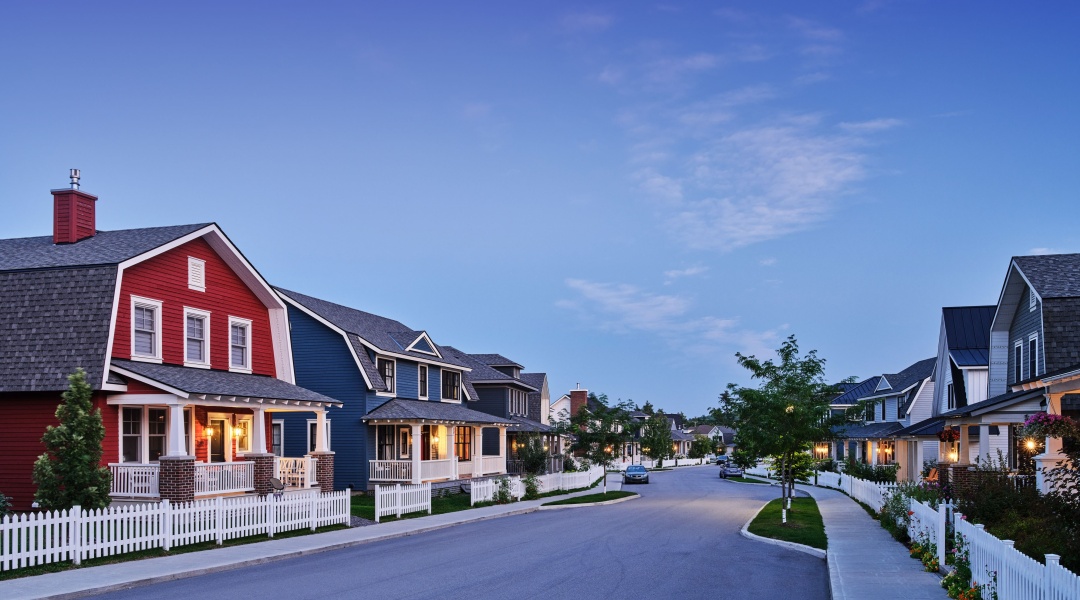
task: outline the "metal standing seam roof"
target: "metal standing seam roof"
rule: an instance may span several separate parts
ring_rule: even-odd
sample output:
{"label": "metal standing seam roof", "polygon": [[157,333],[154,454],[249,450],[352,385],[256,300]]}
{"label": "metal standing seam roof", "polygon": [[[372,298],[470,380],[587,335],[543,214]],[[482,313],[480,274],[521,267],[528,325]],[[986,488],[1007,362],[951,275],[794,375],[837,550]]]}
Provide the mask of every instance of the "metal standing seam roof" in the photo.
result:
{"label": "metal standing seam roof", "polygon": [[1045,390],[1042,388],[1027,390],[1023,390],[1015,392],[1010,392],[993,397],[986,400],[955,409],[941,414],[938,418],[957,418],[970,416],[976,413],[984,413],[996,408],[1003,408],[1016,403],[1045,395]]}
{"label": "metal standing seam roof", "polygon": [[852,387],[847,391],[833,399],[830,404],[836,406],[855,405],[862,398],[873,394],[882,376],[873,376],[859,383]]}
{"label": "metal standing seam roof", "polygon": [[111,368],[126,377],[128,372],[192,395],[206,395],[301,402],[341,407],[343,402],[270,376],[142,362],[118,359],[111,359]]}
{"label": "metal standing seam roof", "polygon": [[477,424],[514,425],[513,421],[478,411],[470,409],[460,404],[435,401],[392,399],[364,415],[361,420],[366,422],[377,420],[400,421],[440,421]]}
{"label": "metal standing seam roof", "polygon": [[942,309],[942,317],[948,341],[948,350],[988,350],[990,345],[990,330],[996,309],[995,305],[986,306],[946,307]]}
{"label": "metal standing seam roof", "polygon": [[959,349],[950,351],[950,357],[957,367],[987,367],[989,364],[989,349]]}

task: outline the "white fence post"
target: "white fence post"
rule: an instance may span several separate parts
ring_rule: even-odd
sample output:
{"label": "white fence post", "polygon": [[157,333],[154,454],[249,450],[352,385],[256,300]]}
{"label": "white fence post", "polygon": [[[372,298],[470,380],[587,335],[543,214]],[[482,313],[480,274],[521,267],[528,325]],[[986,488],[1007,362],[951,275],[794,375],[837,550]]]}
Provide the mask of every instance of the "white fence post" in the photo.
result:
{"label": "white fence post", "polygon": [[402,514],[403,503],[404,499],[404,488],[399,484],[395,484],[393,490],[393,494],[396,510],[396,517],[400,518]]}
{"label": "white fence post", "polygon": [[217,545],[222,545],[224,540],[225,518],[224,502],[222,496],[215,497],[214,508],[214,512],[215,540]]}
{"label": "white fence post", "polygon": [[941,502],[938,506],[937,526],[935,543],[937,547],[937,556],[939,566],[944,567],[946,564],[945,560],[946,550],[946,533],[948,520],[947,519],[947,507],[945,502]]}
{"label": "white fence post", "polygon": [[275,504],[275,496],[272,494],[263,497],[266,498],[267,526],[268,536],[273,539],[275,530],[276,509]]}
{"label": "white fence post", "polygon": [[429,515],[432,514],[432,502],[431,483],[427,482],[423,491],[425,493],[427,500],[427,511]]}
{"label": "white fence post", "polygon": [[312,497],[310,505],[310,517],[311,523],[310,528],[312,532],[315,532],[317,528],[319,502],[321,494],[317,494]]}
{"label": "white fence post", "polygon": [[159,522],[161,531],[162,549],[167,552],[170,551],[172,542],[172,517],[170,509],[171,505],[169,499],[163,499],[159,505],[160,515]]}
{"label": "white fence post", "polygon": [[71,526],[72,547],[71,554],[71,559],[74,565],[80,565],[82,554],[82,510],[80,505],[75,505],[68,511],[71,518],[69,522]]}
{"label": "white fence post", "polygon": [[1045,568],[1043,572],[1043,598],[1048,600],[1054,598],[1054,579],[1055,573],[1059,567],[1060,556],[1056,554],[1045,554]]}

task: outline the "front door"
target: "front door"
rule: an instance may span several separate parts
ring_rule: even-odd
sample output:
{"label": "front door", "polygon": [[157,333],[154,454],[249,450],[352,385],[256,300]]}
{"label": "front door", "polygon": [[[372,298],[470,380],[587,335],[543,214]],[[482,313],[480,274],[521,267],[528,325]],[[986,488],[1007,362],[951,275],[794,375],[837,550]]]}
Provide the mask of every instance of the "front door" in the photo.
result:
{"label": "front door", "polygon": [[226,462],[225,441],[226,424],[224,419],[211,419],[209,423],[213,433],[210,437],[210,462]]}

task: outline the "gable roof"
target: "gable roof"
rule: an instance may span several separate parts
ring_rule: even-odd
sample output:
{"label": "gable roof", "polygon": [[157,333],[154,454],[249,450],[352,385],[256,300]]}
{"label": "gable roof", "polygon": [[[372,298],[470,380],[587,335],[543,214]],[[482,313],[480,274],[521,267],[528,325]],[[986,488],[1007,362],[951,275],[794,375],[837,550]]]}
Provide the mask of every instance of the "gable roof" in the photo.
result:
{"label": "gable roof", "polygon": [[875,391],[882,376],[873,376],[858,383],[831,401],[831,405],[838,406],[854,405],[862,398],[871,394]]}
{"label": "gable roof", "polygon": [[432,343],[439,356],[433,356],[428,353],[409,349],[410,345],[425,332],[413,330],[398,321],[275,286],[275,289],[279,294],[315,314],[339,329],[354,336],[361,345],[374,347],[375,351],[408,358],[421,362],[445,365],[460,368],[469,367],[445,356],[440,345]]}
{"label": "gable roof", "polygon": [[53,244],[53,236],[43,236],[0,240],[0,271],[41,269],[116,264],[129,260],[213,224],[197,224],[109,231],[98,231],[94,236],[69,244]]}
{"label": "gable roof", "polygon": [[899,373],[882,375],[891,382],[891,388],[887,390],[882,390],[878,393],[869,394],[864,398],[877,398],[896,395],[902,393],[923,380],[930,377],[933,373],[937,357],[931,357],[917,362],[907,367]]}
{"label": "gable roof", "polygon": [[520,380],[539,391],[542,389],[547,377],[546,373],[523,373],[520,374]]}
{"label": "gable roof", "polygon": [[492,367],[507,366],[516,367],[520,369],[524,368],[523,366],[499,354],[485,354],[472,354],[471,356],[484,364]]}
{"label": "gable roof", "polygon": [[990,330],[997,306],[946,307],[942,309],[942,318],[948,344],[948,351],[954,363],[960,367],[989,366]]}
{"label": "gable roof", "polygon": [[1039,296],[1044,299],[1051,298],[1080,297],[1080,254],[1053,254],[1049,255],[1025,256],[1017,256],[1012,259],[1020,269],[1025,277],[1035,289]]}

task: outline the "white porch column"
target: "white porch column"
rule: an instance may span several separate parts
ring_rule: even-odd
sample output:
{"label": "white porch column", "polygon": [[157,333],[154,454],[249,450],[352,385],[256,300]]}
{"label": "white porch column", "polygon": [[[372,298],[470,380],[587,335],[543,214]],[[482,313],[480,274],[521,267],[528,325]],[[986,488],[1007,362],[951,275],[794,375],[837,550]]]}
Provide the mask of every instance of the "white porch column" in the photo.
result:
{"label": "white porch column", "polygon": [[412,468],[412,484],[421,484],[421,425],[417,423],[411,424],[412,432],[412,446],[411,450]]}
{"label": "white porch column", "polygon": [[447,426],[447,453],[451,461],[452,469],[452,480],[458,480],[458,464],[456,452],[456,428],[452,423]]}
{"label": "white porch column", "polygon": [[876,466],[878,463],[878,445],[877,441],[871,441],[870,443],[871,465]]}
{"label": "white porch column", "polygon": [[506,433],[506,427],[500,426],[499,428],[499,436],[500,450],[499,455],[501,459],[500,464],[499,473],[506,473],[506,460],[507,456],[506,447],[507,438]]}
{"label": "white porch column", "polygon": [[[316,412],[317,419],[316,436],[316,445],[315,452],[328,452],[329,450],[326,437],[326,409],[322,409]],[[265,440],[264,442],[264,449],[265,447]]]}
{"label": "white porch column", "polygon": [[178,402],[168,406],[169,412],[169,428],[167,456],[189,456],[188,450],[186,444],[186,439],[184,427],[184,416],[183,405]]}
{"label": "white porch column", "polygon": [[990,457],[990,425],[984,424],[979,426],[979,451],[980,461],[987,461]]}
{"label": "white porch column", "polygon": [[256,454],[263,454],[267,453],[265,419],[265,409],[261,407],[254,407],[253,410],[252,452]]}
{"label": "white porch column", "polygon": [[477,425],[472,428],[473,435],[472,454],[473,469],[472,473],[474,477],[478,477],[484,475],[483,471],[482,448],[482,427]]}

